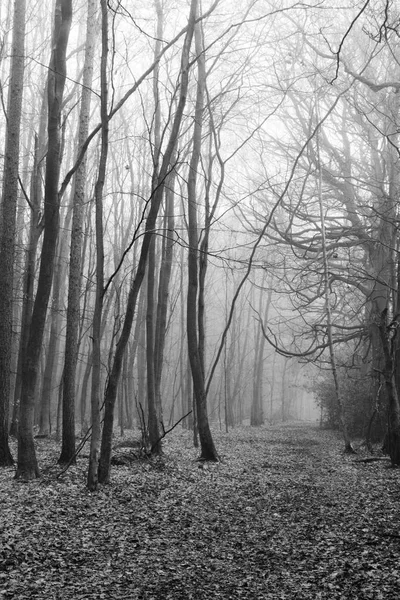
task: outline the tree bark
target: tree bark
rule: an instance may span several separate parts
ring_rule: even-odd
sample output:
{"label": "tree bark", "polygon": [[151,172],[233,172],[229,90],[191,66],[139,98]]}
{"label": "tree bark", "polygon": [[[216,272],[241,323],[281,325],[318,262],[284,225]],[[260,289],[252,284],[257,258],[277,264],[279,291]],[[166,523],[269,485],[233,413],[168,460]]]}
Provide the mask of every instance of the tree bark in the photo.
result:
{"label": "tree bark", "polygon": [[61,275],[60,262],[55,273],[52,299],[49,319],[50,321],[50,329],[49,340],[47,347],[45,365],[43,375],[43,380],[39,410],[39,433],[42,437],[49,436],[51,432],[51,400],[53,391],[55,371],[56,359],[58,356],[60,325],[59,305],[60,293]]}
{"label": "tree bark", "polygon": [[[264,424],[263,395],[262,391],[263,387],[262,383],[263,378],[264,360],[265,338],[259,325],[257,332],[255,351],[255,358],[253,384],[253,391],[251,411],[251,426],[260,426]],[[264,315],[264,323],[267,323],[272,294],[272,288],[270,288],[268,292]],[[260,296],[260,304],[264,295],[261,291]]]}
{"label": "tree bark", "polygon": [[22,107],[25,52],[25,38],[26,0],[14,0],[12,52],[10,74],[10,85],[7,103],[6,141],[4,157],[3,195],[1,207],[0,232],[1,239],[0,246],[0,466],[8,466],[14,463],[10,450],[8,441],[9,421],[9,410],[11,391],[12,330],[13,316],[13,293],[16,225],[19,161],[20,131]]}
{"label": "tree bark", "polygon": [[34,288],[36,261],[37,250],[40,237],[43,231],[43,224],[41,220],[41,190],[39,182],[41,171],[40,167],[42,156],[41,150],[45,150],[43,140],[46,126],[45,121],[45,102],[43,99],[41,122],[43,121],[39,129],[39,136],[35,136],[34,157],[30,188],[30,216],[28,240],[28,246],[26,252],[24,273],[23,280],[23,291],[21,326],[21,332],[19,342],[16,383],[14,393],[14,404],[10,431],[11,435],[17,437],[18,433],[19,408],[21,392],[22,378],[22,367],[29,337],[29,331],[34,299]]}
{"label": "tree bark", "polygon": [[153,233],[150,244],[148,258],[147,295],[146,326],[146,357],[147,379],[147,398],[148,420],[148,429],[149,443],[153,450],[154,454],[159,454],[161,451],[161,444],[156,406],[155,383],[155,370],[154,351],[155,347],[154,324],[155,320],[154,316],[155,272],[155,238]]}
{"label": "tree bark", "polygon": [[385,360],[384,375],[385,382],[388,398],[388,429],[386,441],[386,447],[391,460],[392,464],[398,466],[400,465],[400,402],[395,380],[394,369],[394,363],[392,353],[390,337],[391,332],[387,322],[387,308],[381,314],[379,325],[379,331]]}

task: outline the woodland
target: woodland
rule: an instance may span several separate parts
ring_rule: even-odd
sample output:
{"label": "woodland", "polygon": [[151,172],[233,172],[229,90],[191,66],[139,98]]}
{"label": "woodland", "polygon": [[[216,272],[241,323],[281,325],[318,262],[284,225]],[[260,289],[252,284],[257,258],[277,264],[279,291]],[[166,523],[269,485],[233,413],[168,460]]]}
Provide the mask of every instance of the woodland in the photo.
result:
{"label": "woodland", "polygon": [[393,1],[313,0],[307,3],[282,0],[208,1],[156,0],[148,3],[113,0],[12,0],[0,4],[1,195],[0,244],[0,465],[22,483],[42,479],[41,444],[54,444],[60,469],[72,469],[83,453],[86,457],[85,486],[92,493],[111,481],[116,437],[131,432],[139,448],[125,460],[162,460],[170,435],[192,440],[200,465],[218,464],[222,455],[214,436],[259,428],[301,420],[318,422],[340,431],[344,452],[355,453],[355,441],[363,439],[370,452],[381,443],[393,466],[400,465],[399,207],[400,11]]}
{"label": "woodland", "polygon": [[242,0],[152,0],[0,0],[0,599],[205,600],[209,599],[390,600],[399,594],[400,336],[399,188],[400,184],[400,4],[392,0]]}

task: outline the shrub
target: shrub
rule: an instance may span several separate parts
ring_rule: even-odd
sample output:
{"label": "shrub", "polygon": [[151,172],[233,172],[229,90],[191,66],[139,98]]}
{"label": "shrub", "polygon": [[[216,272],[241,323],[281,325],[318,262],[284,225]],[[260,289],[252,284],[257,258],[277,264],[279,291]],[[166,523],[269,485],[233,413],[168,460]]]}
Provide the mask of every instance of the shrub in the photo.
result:
{"label": "shrub", "polygon": [[[375,387],[370,377],[361,375],[360,369],[356,368],[348,369],[340,368],[338,372],[340,389],[344,406],[344,414],[349,433],[353,437],[366,437],[369,424],[373,414],[374,416],[371,431],[371,441],[377,441],[383,439],[386,428],[386,419],[385,400],[383,390],[381,393],[376,412],[374,413],[376,397]],[[321,411],[321,421],[323,426],[335,429],[340,428],[339,415],[335,387],[332,372],[324,371],[320,375],[314,386],[316,401]]]}

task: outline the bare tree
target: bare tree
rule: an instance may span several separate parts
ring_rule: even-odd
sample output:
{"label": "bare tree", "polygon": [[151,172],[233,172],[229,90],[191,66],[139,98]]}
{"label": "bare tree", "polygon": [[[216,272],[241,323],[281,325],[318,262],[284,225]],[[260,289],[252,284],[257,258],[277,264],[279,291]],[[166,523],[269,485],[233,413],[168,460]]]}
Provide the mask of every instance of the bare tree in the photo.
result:
{"label": "bare tree", "polygon": [[60,120],[66,73],[66,53],[72,18],[72,0],[57,0],[55,11],[52,52],[48,75],[48,151],[46,161],[44,220],[44,234],[38,283],[33,310],[28,342],[22,370],[22,382],[18,439],[18,463],[16,478],[31,479],[38,477],[39,473],[36,457],[33,436],[34,395],[37,378],[45,323],[52,282],[59,225],[59,203],[58,186],[60,167]]}
{"label": "bare tree", "polygon": [[[75,403],[76,375],[79,341],[80,302],[82,257],[83,223],[84,205],[86,194],[86,179],[87,173],[86,154],[77,170],[73,183],[73,210],[70,253],[68,298],[66,322],[66,335],[63,380],[62,448],[59,459],[59,463],[69,463],[74,460],[75,452]],[[78,141],[78,153],[88,136],[91,99],[92,91],[93,67],[95,47],[97,16],[97,5],[95,0],[89,0],[88,5],[84,64],[83,68],[82,91],[79,120]]]}
{"label": "bare tree", "polygon": [[14,1],[12,52],[11,56],[10,85],[7,104],[7,122],[3,190],[1,209],[0,233],[1,237],[0,254],[0,466],[6,466],[14,463],[8,444],[9,414],[9,407],[11,388],[11,359],[13,308],[13,293],[16,221],[18,189],[20,132],[23,90],[25,52],[24,47],[26,12],[26,0]]}
{"label": "bare tree", "polygon": [[[154,233],[148,251],[147,282],[146,340],[147,382],[147,402],[149,443],[155,453],[161,453],[161,441],[159,429],[159,420],[161,416],[161,411],[156,405],[155,343],[155,332],[156,256],[156,238]],[[158,184],[161,150],[161,111],[159,89],[159,64],[157,61],[153,74],[154,121],[153,134],[153,166],[152,187],[153,191]],[[161,3],[156,0],[155,5],[157,18],[156,31],[156,40],[154,52],[156,61],[161,49],[161,41],[163,37],[163,12]]]}
{"label": "bare tree", "polygon": [[206,399],[204,355],[199,344],[203,344],[203,318],[198,322],[198,270],[199,252],[196,187],[198,166],[200,158],[202,129],[204,109],[205,83],[205,59],[201,28],[198,23],[195,28],[195,38],[198,70],[197,89],[192,148],[192,152],[189,166],[188,187],[188,284],[187,303],[187,332],[189,357],[193,381],[193,385],[196,402],[196,412],[202,459],[216,461],[218,458],[209,426]]}
{"label": "bare tree", "polygon": [[109,123],[108,114],[108,80],[107,76],[108,42],[108,6],[106,0],[101,0],[102,32],[101,77],[101,149],[99,167],[95,189],[96,215],[96,280],[95,303],[92,330],[93,351],[92,360],[91,416],[91,424],[92,428],[87,483],[88,490],[95,491],[98,484],[98,470],[100,451],[101,425],[100,421],[101,369],[101,328],[104,292],[104,249],[103,218],[103,194],[105,182],[108,152]]}

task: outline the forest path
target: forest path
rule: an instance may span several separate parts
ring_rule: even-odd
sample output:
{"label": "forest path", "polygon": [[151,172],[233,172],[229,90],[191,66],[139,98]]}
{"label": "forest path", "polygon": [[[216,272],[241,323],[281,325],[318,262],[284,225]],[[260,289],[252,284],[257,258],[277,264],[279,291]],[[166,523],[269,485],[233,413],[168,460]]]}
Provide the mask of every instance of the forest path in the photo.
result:
{"label": "forest path", "polygon": [[[400,593],[399,470],[391,468],[389,462],[362,463],[359,456],[342,455],[343,443],[337,435],[310,424],[289,424],[260,428],[241,427],[227,433],[215,432],[215,440],[222,459],[220,464],[198,465],[189,432],[175,431],[165,439],[165,458],[113,468],[111,484],[90,495],[84,488],[86,460],[82,459],[61,478],[55,481],[54,471],[48,471],[42,481],[23,484],[12,480],[12,469],[0,471],[0,599],[130,600],[293,599],[362,599],[387,600],[398,598]],[[40,441],[39,454],[43,461],[55,460],[57,453],[54,443]]]}

